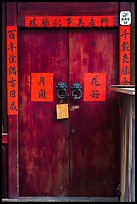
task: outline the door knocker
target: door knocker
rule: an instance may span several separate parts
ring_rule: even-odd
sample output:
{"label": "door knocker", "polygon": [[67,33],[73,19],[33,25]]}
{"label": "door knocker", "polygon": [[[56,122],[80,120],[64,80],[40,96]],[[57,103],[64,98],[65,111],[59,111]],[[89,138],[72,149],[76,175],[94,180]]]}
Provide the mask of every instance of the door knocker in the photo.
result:
{"label": "door knocker", "polygon": [[56,87],[57,91],[57,95],[59,99],[60,98],[61,99],[66,98],[67,94],[66,95],[67,90],[67,86],[65,82],[59,82]]}
{"label": "door knocker", "polygon": [[71,87],[72,93],[72,97],[77,100],[78,98],[79,100],[82,96],[82,85],[80,83],[76,82],[74,83],[73,83]]}

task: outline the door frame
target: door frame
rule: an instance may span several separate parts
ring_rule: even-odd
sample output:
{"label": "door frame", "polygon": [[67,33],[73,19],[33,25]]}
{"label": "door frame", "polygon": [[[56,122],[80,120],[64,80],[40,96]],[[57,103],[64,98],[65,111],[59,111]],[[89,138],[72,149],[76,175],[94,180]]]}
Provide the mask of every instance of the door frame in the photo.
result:
{"label": "door frame", "polygon": [[[19,147],[18,140],[19,140],[18,135],[18,101],[16,101],[17,110],[16,114],[11,112],[12,113],[7,112],[8,118],[8,136],[7,134],[8,142],[8,198],[19,198],[19,150],[18,152]],[[25,24],[24,17],[21,17],[21,18],[17,16],[17,3],[19,2],[8,2],[7,1],[6,6],[7,17],[5,21],[6,21],[7,31],[11,28],[8,26],[14,26],[15,31],[16,33],[16,37],[15,41],[16,45],[16,59],[18,59],[18,28],[21,27],[25,27]],[[134,38],[131,37],[134,36],[134,26],[135,22],[133,20],[133,23],[128,27],[131,27],[131,33],[129,39],[129,43],[133,46],[131,47],[130,45],[129,52],[129,58],[131,58],[131,64],[134,65],[135,57],[131,56],[131,52],[130,50],[133,49],[134,51]],[[8,94],[10,90],[9,87],[9,82],[10,76],[8,73],[8,61],[10,53],[8,49],[9,45],[8,43],[9,43],[8,39],[6,39],[5,46],[7,49],[7,69],[6,67],[7,73],[7,109],[8,110],[9,99],[9,95]],[[132,4],[132,8],[130,2],[124,2],[120,2],[120,11],[125,10],[131,11],[132,13],[132,9],[134,12],[134,7]],[[115,20],[114,26],[112,27],[119,27],[119,31],[121,30],[123,26],[119,25],[119,16],[113,16]],[[121,45],[123,42],[121,35],[121,33],[119,32],[119,47],[121,50]],[[16,82],[16,89],[17,93],[16,97],[18,98],[18,76],[16,75],[17,77],[15,78]],[[132,74],[132,79],[130,73],[129,76],[130,84],[134,83],[134,74]],[[123,57],[122,52],[119,52],[119,60],[121,63]],[[121,78],[121,70],[119,66],[119,79]],[[16,69],[18,74],[18,61],[16,64]],[[86,16],[82,15],[81,18],[86,18]],[[60,18],[64,19],[64,16],[60,16]],[[132,73],[134,73],[134,69],[133,67]],[[102,17],[99,18],[99,22],[100,21]],[[119,80],[119,84],[121,84],[121,81]],[[99,17],[100,16],[93,16],[95,17]],[[134,19],[134,16],[131,17]]]}

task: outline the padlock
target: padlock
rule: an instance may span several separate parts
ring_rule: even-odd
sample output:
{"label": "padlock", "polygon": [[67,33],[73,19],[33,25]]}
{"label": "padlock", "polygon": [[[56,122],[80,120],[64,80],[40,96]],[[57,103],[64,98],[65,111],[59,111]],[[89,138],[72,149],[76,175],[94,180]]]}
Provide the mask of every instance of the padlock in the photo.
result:
{"label": "padlock", "polygon": [[68,104],[57,104],[56,107],[57,119],[65,119],[69,118],[69,115]]}

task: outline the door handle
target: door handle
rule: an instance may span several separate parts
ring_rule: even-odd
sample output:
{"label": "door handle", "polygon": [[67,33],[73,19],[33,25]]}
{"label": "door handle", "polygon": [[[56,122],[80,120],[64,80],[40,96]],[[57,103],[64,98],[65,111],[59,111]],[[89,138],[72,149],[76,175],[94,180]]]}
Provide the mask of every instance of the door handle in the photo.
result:
{"label": "door handle", "polygon": [[82,85],[80,83],[76,82],[74,83],[73,83],[71,87],[72,93],[72,97],[77,100],[78,98],[79,100],[82,96]]}
{"label": "door handle", "polygon": [[67,93],[66,95],[67,90],[67,86],[65,82],[59,82],[56,87],[58,99],[59,97],[61,99],[66,98]]}

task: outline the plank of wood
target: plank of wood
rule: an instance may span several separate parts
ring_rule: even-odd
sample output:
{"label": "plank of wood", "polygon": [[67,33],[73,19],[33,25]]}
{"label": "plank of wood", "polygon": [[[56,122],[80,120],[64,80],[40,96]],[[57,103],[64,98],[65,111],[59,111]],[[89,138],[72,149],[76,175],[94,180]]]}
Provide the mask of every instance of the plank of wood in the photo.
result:
{"label": "plank of wood", "polygon": [[18,2],[18,16],[35,15],[118,15],[119,13],[119,2],[97,2],[99,3],[93,2]]}

